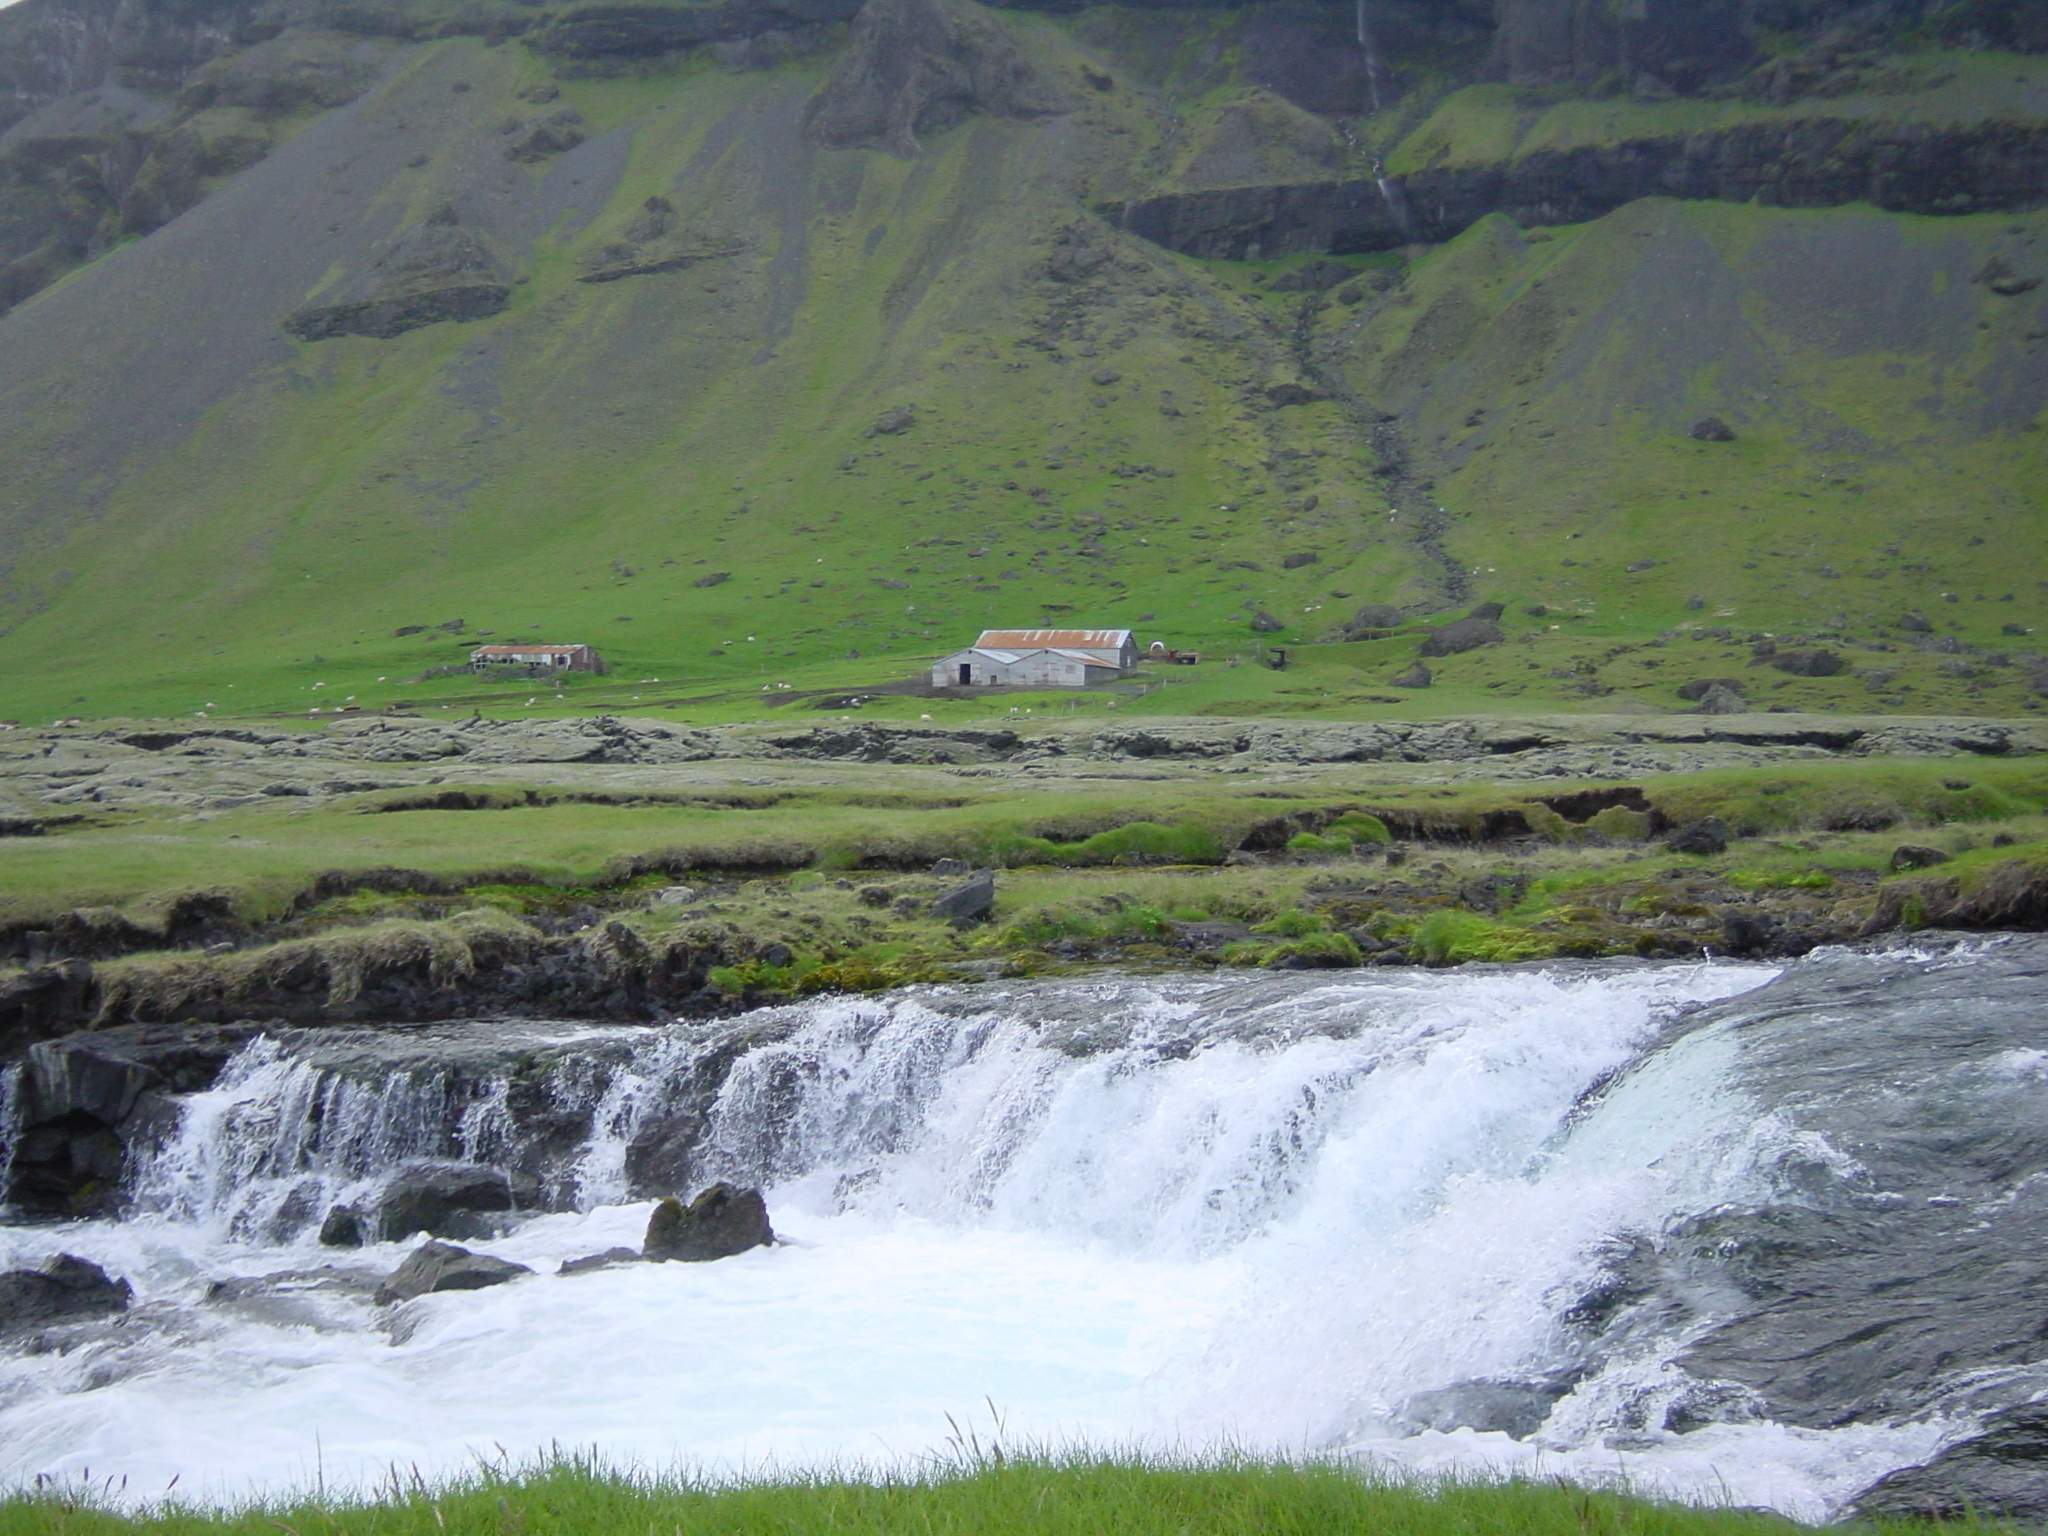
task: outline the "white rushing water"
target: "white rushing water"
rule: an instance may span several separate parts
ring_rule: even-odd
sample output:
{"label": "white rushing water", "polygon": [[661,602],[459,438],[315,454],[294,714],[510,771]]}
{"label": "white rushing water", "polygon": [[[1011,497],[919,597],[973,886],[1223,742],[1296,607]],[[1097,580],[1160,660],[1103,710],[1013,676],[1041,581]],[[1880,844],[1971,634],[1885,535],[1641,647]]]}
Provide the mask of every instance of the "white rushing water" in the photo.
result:
{"label": "white rushing water", "polygon": [[1613,1236],[1758,1193],[1784,1133],[1726,1089],[1726,1035],[1691,1034],[1575,1114],[1587,1092],[1637,1060],[1675,1009],[1759,986],[1773,972],[1757,965],[1668,965],[1571,972],[1352,973],[1340,978],[1070,982],[821,1002],[779,1012],[779,1037],[738,1057],[709,1112],[696,1173],[764,1185],[783,1245],[707,1265],[643,1265],[557,1279],[559,1261],[638,1239],[649,1206],[627,1199],[628,1148],[731,1026],[681,1026],[640,1037],[625,1068],[565,1078],[557,1092],[590,1094],[597,1127],[574,1163],[575,1213],[538,1217],[479,1247],[540,1271],[517,1283],[379,1310],[361,1293],[315,1287],[237,1304],[205,1303],[211,1281],[333,1264],[386,1273],[411,1245],[323,1251],[304,1223],[411,1155],[500,1159],[510,1130],[502,1091],[427,1079],[362,1087],[259,1042],[186,1107],[181,1130],[141,1174],[130,1220],[0,1229],[0,1266],[23,1267],[73,1251],[133,1281],[138,1303],[123,1326],[69,1352],[0,1358],[0,1482],[111,1476],[139,1499],[167,1488],[215,1499],[301,1486],[369,1487],[398,1466],[435,1476],[487,1458],[593,1446],[610,1458],[738,1471],[825,1464],[899,1465],[942,1450],[955,1422],[1019,1442],[1350,1453],[1422,1471],[1531,1469],[1818,1518],[1886,1469],[1923,1458],[1945,1432],[1939,1424],[1817,1432],[1739,1421],[1672,1436],[1649,1409],[1683,1389],[1669,1338],[1582,1381],[1529,1439],[1468,1430],[1403,1434],[1399,1410],[1415,1392],[1548,1369],[1557,1348],[1556,1310],[1590,1279]]}

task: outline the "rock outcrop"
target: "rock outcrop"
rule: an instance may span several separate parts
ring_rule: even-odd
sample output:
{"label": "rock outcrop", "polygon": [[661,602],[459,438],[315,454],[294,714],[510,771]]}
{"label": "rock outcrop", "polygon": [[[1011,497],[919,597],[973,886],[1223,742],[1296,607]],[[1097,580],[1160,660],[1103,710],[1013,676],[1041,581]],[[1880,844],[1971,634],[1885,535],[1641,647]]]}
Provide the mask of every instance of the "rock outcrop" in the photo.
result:
{"label": "rock outcrop", "polygon": [[285,329],[302,341],[318,341],[351,334],[388,340],[409,330],[444,321],[471,321],[499,313],[508,305],[511,290],[481,237],[465,226],[453,209],[446,206],[421,223],[407,228],[373,261],[365,296],[305,307],[285,319]]}
{"label": "rock outcrop", "polygon": [[835,147],[869,147],[907,158],[918,153],[920,137],[942,132],[971,114],[1024,119],[1058,113],[1065,105],[993,16],[964,0],[868,0],[855,20],[847,47],[807,112],[806,131],[815,142]]}
{"label": "rock outcrop", "polygon": [[1493,212],[1526,226],[1569,224],[1597,218],[1639,198],[1663,196],[1813,208],[1864,202],[1895,212],[1954,215],[2039,207],[2048,199],[2048,124],[1998,120],[1953,128],[1831,117],[1538,152],[1483,165],[1434,169],[1388,178],[1304,182],[1157,195],[1099,209],[1109,222],[1167,248],[1204,259],[1241,260],[1309,252],[1366,252],[1452,238]]}

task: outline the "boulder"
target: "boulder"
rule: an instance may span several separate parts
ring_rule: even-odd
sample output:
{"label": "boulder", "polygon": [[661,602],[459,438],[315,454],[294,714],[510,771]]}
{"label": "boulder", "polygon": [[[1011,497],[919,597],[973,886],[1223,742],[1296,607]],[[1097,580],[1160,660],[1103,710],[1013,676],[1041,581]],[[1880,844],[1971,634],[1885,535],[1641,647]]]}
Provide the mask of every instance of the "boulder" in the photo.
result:
{"label": "boulder", "polygon": [[133,1290],[126,1280],[109,1277],[98,1265],[72,1254],[60,1254],[39,1270],[17,1270],[0,1273],[0,1333],[117,1314],[127,1310]]}
{"label": "boulder", "polygon": [[896,406],[883,411],[863,433],[866,438],[881,435],[898,435],[912,429],[916,423],[914,409],[908,406]]}
{"label": "boulder", "polygon": [[1498,621],[1505,613],[1505,605],[1498,602],[1486,602],[1475,606],[1466,617],[1473,620]]}
{"label": "boulder", "polygon": [[1419,660],[1390,680],[1390,686],[1414,689],[1426,688],[1432,685],[1433,675]]}
{"label": "boulder", "polygon": [[382,1306],[432,1293],[481,1289],[505,1283],[521,1275],[534,1273],[529,1267],[483,1254],[477,1254],[459,1246],[430,1240],[416,1249],[377,1289],[376,1300]]}
{"label": "boulder", "polygon": [[1704,715],[1730,715],[1749,712],[1749,705],[1744,695],[1737,689],[1717,683],[1702,695],[1692,713]]}
{"label": "boulder", "polygon": [[1709,817],[1682,825],[1665,839],[1665,844],[1672,852],[1702,856],[1712,856],[1725,852],[1729,841],[1729,829],[1721,818]]}
{"label": "boulder", "polygon": [[1347,639],[1375,637],[1398,629],[1407,618],[1399,607],[1383,604],[1370,604],[1360,607],[1342,627],[1341,634]]}
{"label": "boulder", "polygon": [[1287,626],[1268,610],[1259,610],[1252,618],[1250,628],[1256,633],[1269,634],[1282,632]]}
{"label": "boulder", "polygon": [[1847,669],[1846,663],[1838,654],[1822,649],[1777,652],[1766,659],[1764,663],[1777,670],[1799,677],[1818,678],[1838,675]]}
{"label": "boulder", "polygon": [[523,1205],[529,1208],[538,1203],[538,1186],[531,1178],[515,1179],[504,1170],[462,1163],[416,1163],[403,1168],[387,1185],[377,1203],[375,1229],[386,1241],[425,1231],[441,1237],[492,1236],[502,1229],[508,1216]]}
{"label": "boulder", "polygon": [[992,872],[985,872],[939,895],[931,904],[930,913],[936,919],[958,925],[979,922],[987,919],[992,911],[995,894],[995,880]]}
{"label": "boulder", "polygon": [[1905,844],[1895,848],[1889,859],[1890,871],[1898,872],[1933,867],[1949,861],[1951,856],[1942,850],[1922,845]]}
{"label": "boulder", "polygon": [[1319,563],[1319,553],[1312,551],[1300,551],[1283,556],[1280,567],[1285,570],[1299,569]]}
{"label": "boulder", "polygon": [[1740,680],[1729,678],[1697,678],[1680,685],[1676,691],[1681,699],[1696,703],[1701,701],[1712,691],[1717,688],[1741,694],[1742,686]]}
{"label": "boulder", "polygon": [[1730,442],[1736,440],[1737,435],[1729,424],[1717,416],[1707,416],[1696,422],[1690,430],[1689,435],[1693,440],[1705,442]]}
{"label": "boulder", "polygon": [[1908,612],[1902,615],[1898,622],[1898,628],[1911,633],[1932,633],[1934,627],[1928,619],[1917,613]]}
{"label": "boulder", "polygon": [[1423,657],[1443,657],[1462,653],[1502,642],[1505,637],[1498,624],[1489,619],[1467,617],[1443,626],[1429,635],[1419,647],[1418,654]]}
{"label": "boulder", "polygon": [[644,1258],[657,1261],[705,1262],[727,1257],[776,1242],[760,1190],[735,1186],[721,1181],[704,1190],[686,1206],[673,1196],[659,1201],[651,1213],[642,1249]]}

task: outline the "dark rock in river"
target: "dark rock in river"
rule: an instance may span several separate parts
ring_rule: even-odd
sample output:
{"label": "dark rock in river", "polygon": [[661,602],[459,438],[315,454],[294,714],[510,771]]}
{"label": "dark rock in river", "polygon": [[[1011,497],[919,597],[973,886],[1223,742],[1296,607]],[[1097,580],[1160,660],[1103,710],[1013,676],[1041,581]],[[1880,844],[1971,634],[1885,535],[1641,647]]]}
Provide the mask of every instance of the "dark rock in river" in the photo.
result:
{"label": "dark rock in river", "polygon": [[355,1206],[338,1204],[330,1208],[323,1221],[318,1236],[320,1245],[331,1247],[362,1247],[367,1240],[367,1225],[361,1211]]}
{"label": "dark rock in river", "polygon": [[704,1190],[687,1206],[672,1196],[659,1202],[651,1214],[643,1247],[643,1256],[650,1260],[700,1262],[719,1259],[776,1242],[760,1190],[740,1188],[721,1181]]}
{"label": "dark rock in river", "polygon": [[1676,1362],[1698,1384],[1686,1412],[1693,1419],[1762,1417],[1812,1429],[1899,1419],[1945,1404],[1994,1410],[2018,1406],[2048,1385],[2048,1095],[2042,1092],[2048,1042],[2048,941],[2033,936],[1947,947],[1923,934],[1934,955],[1836,953],[1800,963],[1763,988],[1694,1012],[1607,1093],[1671,1067],[1685,1081],[1684,1059],[1728,1059],[1723,1089],[1764,1134],[1742,1157],[1756,1204],[1725,1203],[1638,1238],[1563,1321],[1589,1337],[1582,1361],[1605,1359],[1632,1338],[1692,1334]]}
{"label": "dark rock in river", "polygon": [[377,1204],[376,1227],[387,1241],[424,1231],[442,1237],[492,1236],[502,1229],[509,1214],[521,1208],[534,1209],[538,1202],[538,1186],[529,1178],[516,1178],[503,1170],[476,1165],[453,1163],[420,1163],[401,1170],[386,1187]]}
{"label": "dark rock in river", "polygon": [[1574,1377],[1566,1375],[1535,1380],[1472,1380],[1412,1395],[1403,1405],[1396,1422],[1407,1434],[1468,1428],[1483,1432],[1502,1432],[1521,1440],[1539,1430],[1557,1402],[1570,1390]]}
{"label": "dark rock in river", "polygon": [[380,1306],[438,1292],[481,1289],[505,1283],[521,1275],[534,1273],[529,1267],[437,1241],[429,1241],[414,1251],[380,1286],[375,1297]]}
{"label": "dark rock in river", "polygon": [[133,1293],[127,1280],[111,1278],[98,1265],[73,1255],[61,1253],[40,1271],[19,1270],[0,1273],[0,1333],[111,1315],[126,1311]]}
{"label": "dark rock in river", "polygon": [[601,1253],[588,1255],[563,1262],[556,1271],[559,1276],[570,1276],[589,1273],[608,1268],[645,1261],[646,1256],[640,1251],[624,1247],[614,1247]]}
{"label": "dark rock in river", "polygon": [[1931,1463],[1894,1472],[1859,1494],[1848,1513],[1863,1520],[1934,1520],[1974,1523],[2010,1521],[2037,1527],[2048,1523],[2048,1405],[2035,1404],[2008,1411],[1989,1420],[1982,1432],[1946,1450]]}

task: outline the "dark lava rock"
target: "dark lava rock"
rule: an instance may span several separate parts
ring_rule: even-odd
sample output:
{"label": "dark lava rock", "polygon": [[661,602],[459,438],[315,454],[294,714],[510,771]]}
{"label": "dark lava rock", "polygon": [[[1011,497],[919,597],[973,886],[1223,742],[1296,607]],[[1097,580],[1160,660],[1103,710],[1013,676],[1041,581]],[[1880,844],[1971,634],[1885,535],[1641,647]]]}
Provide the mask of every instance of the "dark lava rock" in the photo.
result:
{"label": "dark lava rock", "polygon": [[1476,606],[1466,615],[1469,620],[1496,621],[1503,617],[1505,612],[1505,605],[1499,602],[1486,602]]}
{"label": "dark lava rock", "polygon": [[431,1240],[417,1249],[381,1284],[376,1294],[377,1303],[385,1305],[433,1293],[489,1288],[533,1272],[529,1267],[441,1242]]}
{"label": "dark lava rock", "polygon": [[1482,1432],[1502,1432],[1521,1440],[1539,1430],[1557,1402],[1571,1390],[1571,1376],[1526,1380],[1472,1380],[1412,1395],[1404,1403],[1396,1421],[1408,1434],[1469,1428]]}
{"label": "dark lava rock", "polygon": [[1730,442],[1736,440],[1737,435],[1729,424],[1717,416],[1708,416],[1695,423],[1688,434],[1692,439],[1704,442]]}
{"label": "dark lava rock", "polygon": [[883,411],[863,433],[864,438],[879,435],[898,435],[912,429],[916,423],[914,410],[907,406],[896,406]]}
{"label": "dark lava rock", "polygon": [[846,46],[806,111],[805,134],[818,143],[841,148],[874,147],[905,158],[920,152],[920,137],[942,132],[973,114],[1024,119],[1063,111],[1067,103],[1025,58],[1001,23],[984,12],[933,0],[868,0],[854,20]]}
{"label": "dark lava rock", "polygon": [[1489,619],[1465,618],[1443,626],[1424,639],[1418,651],[1421,657],[1443,657],[1463,653],[1488,645],[1501,643],[1505,637],[1498,624]]}
{"label": "dark lava rock", "polygon": [[378,1198],[375,1227],[387,1241],[423,1231],[446,1237],[490,1236],[503,1229],[506,1217],[517,1209],[537,1206],[539,1191],[533,1179],[515,1177],[500,1169],[461,1163],[419,1163],[400,1170]]}
{"label": "dark lava rock", "polygon": [[1704,699],[1708,693],[1717,688],[1728,690],[1739,695],[1742,691],[1742,684],[1740,680],[1729,678],[1702,678],[1689,681],[1679,686],[1677,692],[1680,698],[1696,703]]}
{"label": "dark lava rock", "polygon": [[589,1255],[566,1261],[559,1266],[558,1275],[569,1276],[593,1272],[604,1269],[644,1261],[645,1255],[640,1251],[624,1247],[615,1247],[598,1254]]}
{"label": "dark lava rock", "polygon": [[1729,841],[1729,829],[1721,818],[1710,817],[1681,826],[1666,837],[1665,844],[1672,852],[1704,856],[1713,856],[1725,852]]}
{"label": "dark lava rock", "polygon": [[687,1206],[672,1196],[659,1202],[650,1216],[642,1252],[648,1260],[699,1262],[719,1259],[776,1242],[763,1198],[758,1189],[741,1188],[721,1181],[704,1190]]}
{"label": "dark lava rock", "polygon": [[1432,685],[1434,675],[1425,665],[1418,661],[1390,680],[1390,686],[1414,689],[1426,688]]}
{"label": "dark lava rock", "polygon": [[0,1273],[0,1333],[117,1314],[126,1310],[133,1295],[127,1280],[111,1278],[97,1264],[71,1254],[60,1254],[39,1271],[19,1270]]}
{"label": "dark lava rock", "polygon": [[937,897],[931,904],[930,913],[936,919],[958,925],[985,921],[992,911],[995,897],[995,879],[992,871],[979,875]]}
{"label": "dark lava rock", "polygon": [[1896,847],[1890,856],[1889,869],[1896,872],[1932,867],[1949,861],[1950,855],[1942,850],[1922,845],[1907,844]]}
{"label": "dark lava rock", "polygon": [[1932,633],[1934,628],[1931,622],[1921,614],[1908,612],[1900,617],[1897,628],[1914,633]]}
{"label": "dark lava rock", "polygon": [[1260,609],[1251,620],[1251,629],[1256,633],[1279,633],[1285,629],[1285,623],[1268,611]]}
{"label": "dark lava rock", "polygon": [[1303,551],[1285,555],[1280,562],[1283,570],[1299,569],[1319,563],[1319,553],[1311,551]]}
{"label": "dark lava rock", "polygon": [[709,573],[694,580],[692,586],[699,588],[711,588],[722,584],[730,580],[732,573],[723,571]]}
{"label": "dark lava rock", "polygon": [[318,1234],[318,1241],[322,1246],[354,1248],[364,1246],[368,1238],[368,1228],[362,1212],[355,1206],[338,1204],[331,1207],[324,1218]]}
{"label": "dark lava rock", "polygon": [[954,858],[940,858],[932,864],[929,871],[931,875],[942,877],[956,877],[968,875],[972,872],[972,868],[966,861]]}
{"label": "dark lava rock", "polygon": [[1982,1522],[2011,1521],[2035,1527],[2048,1523],[2048,1405],[2032,1404],[1994,1416],[1980,1433],[1950,1447],[1930,1463],[1895,1471],[1860,1493],[1846,1512],[1859,1519]]}
{"label": "dark lava rock", "polygon": [[1836,676],[1847,670],[1847,664],[1838,654],[1822,649],[1777,652],[1764,663],[1775,669],[1795,676],[1813,678]]}
{"label": "dark lava rock", "polygon": [[1628,563],[1625,567],[1625,571],[1630,574],[1639,573],[1654,568],[1658,563],[1653,559],[1643,558]]}

